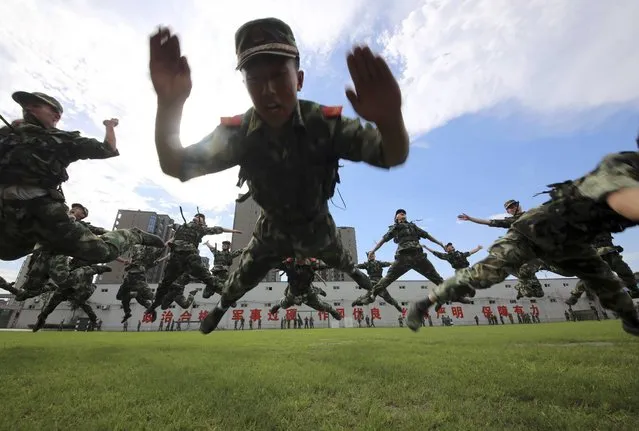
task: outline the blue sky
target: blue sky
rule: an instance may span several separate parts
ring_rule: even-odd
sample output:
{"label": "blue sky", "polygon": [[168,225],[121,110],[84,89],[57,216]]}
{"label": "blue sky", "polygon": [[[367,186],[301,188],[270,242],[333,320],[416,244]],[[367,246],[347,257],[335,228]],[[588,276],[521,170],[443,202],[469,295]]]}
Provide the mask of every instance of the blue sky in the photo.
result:
{"label": "blue sky", "polygon": [[[514,2],[490,0],[470,2],[450,0],[397,2],[390,12],[385,1],[254,1],[237,6],[203,1],[111,2],[97,6],[86,0],[60,1],[10,0],[5,10],[21,13],[0,30],[0,58],[5,66],[0,72],[0,111],[7,118],[17,118],[20,109],[9,98],[18,89],[48,92],[61,100],[66,112],[60,127],[101,138],[103,118],[120,117],[118,133],[121,156],[108,161],[81,162],[73,166],[65,190],[70,200],[84,202],[91,210],[91,222],[110,228],[118,208],[153,210],[179,218],[179,204],[191,215],[197,205],[209,215],[209,222],[231,228],[237,169],[182,184],[160,173],[153,145],[154,97],[148,74],[148,36],[158,24],[170,24],[179,34],[193,71],[194,88],[186,106],[182,137],[185,145],[195,142],[215,127],[220,117],[244,112],[250,103],[238,73],[234,72],[233,33],[244,22],[255,17],[278,16],[290,23],[298,39],[307,80],[300,97],[329,105],[344,105],[345,115],[354,115],[343,93],[349,81],[344,55],[354,41],[367,42],[387,58],[403,89],[404,113],[413,143],[407,164],[387,172],[359,163],[344,162],[339,189],[347,206],[336,196],[331,210],[338,225],[356,227],[359,260],[385,232],[397,208],[406,208],[409,217],[443,242],[451,241],[461,250],[489,244],[504,231],[455,221],[460,212],[484,218],[503,214],[503,201],[516,197],[526,209],[543,203],[544,196],[532,197],[550,183],[577,177],[591,170],[605,153],[635,149],[634,140],[639,124],[639,62],[634,54],[639,32],[633,19],[639,12],[639,3],[628,0],[609,3],[591,0]],[[639,233],[632,229],[616,237],[632,267],[639,270]],[[0,263],[0,275],[12,279],[22,261]],[[391,242],[378,251],[378,258],[391,261],[396,247]],[[443,277],[453,274],[449,265],[433,257],[433,262]],[[48,31],[23,32],[24,25]],[[421,277],[410,271],[403,279]]]}

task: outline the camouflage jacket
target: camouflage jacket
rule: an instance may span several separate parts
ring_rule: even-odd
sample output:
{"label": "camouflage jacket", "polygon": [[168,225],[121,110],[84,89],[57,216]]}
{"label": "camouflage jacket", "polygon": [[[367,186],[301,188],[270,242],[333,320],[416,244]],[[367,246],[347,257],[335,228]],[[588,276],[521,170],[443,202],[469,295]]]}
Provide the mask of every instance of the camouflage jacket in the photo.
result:
{"label": "camouflage jacket", "polygon": [[605,255],[613,253],[619,253],[623,252],[623,247],[619,246],[613,244],[613,239],[612,235],[608,232],[602,232],[601,234],[596,236],[593,242],[593,246],[596,248],[599,255]]}
{"label": "camouflage jacket", "polygon": [[241,249],[229,251],[212,249],[212,251],[214,258],[214,265],[212,271],[219,272],[228,271],[228,270],[232,264],[233,259],[241,255],[244,250],[243,248]]}
{"label": "camouflage jacket", "polygon": [[435,242],[435,239],[427,232],[422,229],[412,222],[404,222],[402,223],[396,223],[390,226],[388,232],[383,236],[382,240],[384,244],[392,239],[398,245],[396,253],[399,253],[406,250],[417,250],[421,251],[422,247],[419,240],[422,238]]}
{"label": "camouflage jacket", "polygon": [[0,129],[0,184],[11,185],[28,185],[40,187],[47,189],[54,189],[69,179],[67,169],[71,163],[84,159],[105,159],[118,156],[118,150],[114,151],[106,142],[101,142],[94,139],[82,137],[79,132],[71,132],[54,129],[45,129],[39,126],[25,122],[15,127],[13,131],[7,127]]}
{"label": "camouflage jacket", "polygon": [[132,248],[130,263],[125,265],[125,272],[133,274],[135,273],[140,274],[144,274],[150,269],[157,265],[157,261],[165,251],[165,249],[139,245],[137,245]]}
{"label": "camouflage jacket", "polygon": [[592,244],[596,237],[605,232],[612,233],[621,232],[629,227],[636,226],[637,223],[619,215],[608,206],[606,199],[610,194],[625,188],[639,187],[639,152],[622,152],[607,155],[594,170],[579,179],[550,185],[552,189],[550,193],[551,199],[542,205],[531,210],[513,224],[512,228],[529,238],[538,246],[545,250],[559,251],[573,244]]}
{"label": "camouflage jacket", "polygon": [[383,268],[391,266],[391,263],[389,262],[374,260],[369,260],[365,262],[357,265],[356,264],[356,268],[365,270],[371,280],[380,280],[383,276]]}
{"label": "camouflage jacket", "polygon": [[377,167],[387,168],[383,157],[381,133],[370,125],[362,125],[359,119],[349,119],[341,116],[341,107],[324,107],[313,102],[300,100],[291,120],[278,138],[269,135],[267,127],[251,107],[244,115],[224,118],[219,126],[199,143],[186,147],[180,179],[184,181],[210,173],[218,172],[239,165],[240,169],[239,187],[246,181],[251,196],[262,209],[265,216],[283,226],[306,224],[328,214],[328,201],[334,192],[335,184],[339,182],[338,161],[344,159],[357,162],[362,161]]}
{"label": "camouflage jacket", "polygon": [[514,215],[503,219],[495,219],[489,220],[489,226],[492,227],[502,228],[509,229],[515,221],[516,221],[526,212],[521,212],[519,213]]}
{"label": "camouflage jacket", "polygon": [[175,235],[174,235],[171,247],[173,251],[182,252],[195,252],[201,242],[203,237],[209,235],[217,235],[223,233],[223,227],[208,227],[204,225],[200,225],[194,222],[190,222],[182,225],[174,224]]}
{"label": "camouflage jacket", "polygon": [[461,252],[456,250],[450,253],[445,253],[434,251],[433,250],[432,254],[440,259],[448,261],[451,265],[453,269],[459,269],[466,268],[470,266],[470,264],[467,258],[471,255],[470,252]]}
{"label": "camouflage jacket", "polygon": [[79,223],[86,227],[95,235],[102,235],[108,232],[110,232],[109,231],[101,227],[94,226],[89,223],[82,220],[76,222]]}

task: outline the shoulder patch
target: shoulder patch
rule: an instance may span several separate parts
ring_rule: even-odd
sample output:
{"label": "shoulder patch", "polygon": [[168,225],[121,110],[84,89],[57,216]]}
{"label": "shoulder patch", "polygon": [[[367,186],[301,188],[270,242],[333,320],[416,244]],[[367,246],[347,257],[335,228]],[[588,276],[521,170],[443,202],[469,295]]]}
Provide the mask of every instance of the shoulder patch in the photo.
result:
{"label": "shoulder patch", "polygon": [[224,126],[235,127],[237,127],[241,125],[243,117],[243,115],[235,115],[237,116],[229,117],[221,117],[220,120],[220,124]]}
{"label": "shoulder patch", "polygon": [[328,118],[333,118],[338,117],[341,115],[342,111],[342,106],[323,106],[322,105],[321,110],[324,116]]}

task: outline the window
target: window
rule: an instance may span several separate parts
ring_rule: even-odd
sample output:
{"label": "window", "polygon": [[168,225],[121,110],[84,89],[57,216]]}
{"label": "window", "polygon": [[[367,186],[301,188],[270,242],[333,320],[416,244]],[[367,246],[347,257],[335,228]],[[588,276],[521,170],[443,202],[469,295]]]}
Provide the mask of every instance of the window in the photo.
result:
{"label": "window", "polygon": [[406,302],[401,302],[402,307],[403,306],[407,306],[409,304]]}
{"label": "window", "polygon": [[108,292],[108,288],[103,288],[102,287],[101,292]]}
{"label": "window", "polygon": [[544,287],[550,287],[550,284],[546,283],[544,283]]}
{"label": "window", "polygon": [[243,303],[239,305],[243,308],[246,308],[247,306],[247,304],[245,303]]}
{"label": "window", "polygon": [[405,289],[405,285],[401,285],[400,284],[399,289]]}
{"label": "window", "polygon": [[536,303],[536,300],[534,299],[530,299],[531,304],[532,303]]}
{"label": "window", "polygon": [[556,302],[556,299],[552,298],[551,297],[550,302],[554,302],[552,303]]}
{"label": "window", "polygon": [[333,288],[333,290],[338,290],[341,288],[338,286],[334,285]]}
{"label": "window", "polygon": [[516,304],[518,302],[515,300],[510,300],[511,305],[512,304]]}
{"label": "window", "polygon": [[506,288],[510,288],[513,286],[510,284],[506,284],[505,286]]}
{"label": "window", "polygon": [[265,307],[271,307],[271,303],[267,303],[266,302]]}
{"label": "window", "polygon": [[384,302],[380,302],[379,304],[380,306],[384,306],[387,304]]}
{"label": "window", "polygon": [[192,305],[192,307],[193,309],[198,308],[199,308],[199,305],[197,304],[196,304]]}
{"label": "window", "polygon": [[149,222],[147,228],[147,232],[154,232],[157,220],[157,216],[155,215],[151,215],[149,219]]}
{"label": "window", "polygon": [[333,306],[340,306],[340,303],[339,302],[335,302],[334,301]]}
{"label": "window", "polygon": [[496,303],[495,300],[489,300],[489,304],[495,304]]}
{"label": "window", "polygon": [[420,289],[427,289],[427,287],[428,286],[424,285],[419,286],[422,288]]}
{"label": "window", "polygon": [[570,285],[568,283],[564,282],[563,285],[564,287],[568,287]]}
{"label": "window", "polygon": [[272,286],[266,286],[266,290],[268,291],[272,291]]}

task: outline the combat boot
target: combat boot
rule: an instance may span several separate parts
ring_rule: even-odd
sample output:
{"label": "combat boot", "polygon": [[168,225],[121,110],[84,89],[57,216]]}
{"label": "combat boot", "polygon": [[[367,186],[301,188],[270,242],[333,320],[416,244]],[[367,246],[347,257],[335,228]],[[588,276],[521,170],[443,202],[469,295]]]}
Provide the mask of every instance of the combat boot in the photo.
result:
{"label": "combat boot", "polygon": [[33,332],[37,332],[38,331],[44,327],[46,322],[46,317],[39,315],[37,321],[32,330]]}
{"label": "combat boot", "polygon": [[130,312],[126,312],[122,320],[121,321],[122,324],[126,322],[132,315]]}
{"label": "combat boot", "polygon": [[202,320],[200,327],[200,332],[205,335],[215,330],[226,312],[226,309],[222,309],[217,306]]}
{"label": "combat boot", "polygon": [[158,236],[144,231],[136,227],[131,229],[131,232],[137,235],[140,239],[140,244],[146,246],[158,248],[164,248],[165,246],[164,241]]}
{"label": "combat boot", "polygon": [[417,302],[411,303],[408,309],[405,320],[406,324],[412,331],[417,332],[422,324],[423,317],[431,306],[433,305],[432,301],[428,298]]}
{"label": "combat boot", "polygon": [[636,312],[634,313],[625,313],[619,317],[622,319],[622,327],[625,332],[635,336],[639,336],[639,317]]}
{"label": "combat boot", "polygon": [[330,311],[331,316],[337,320],[339,321],[342,320],[342,317],[338,311],[333,309],[333,310]]}

